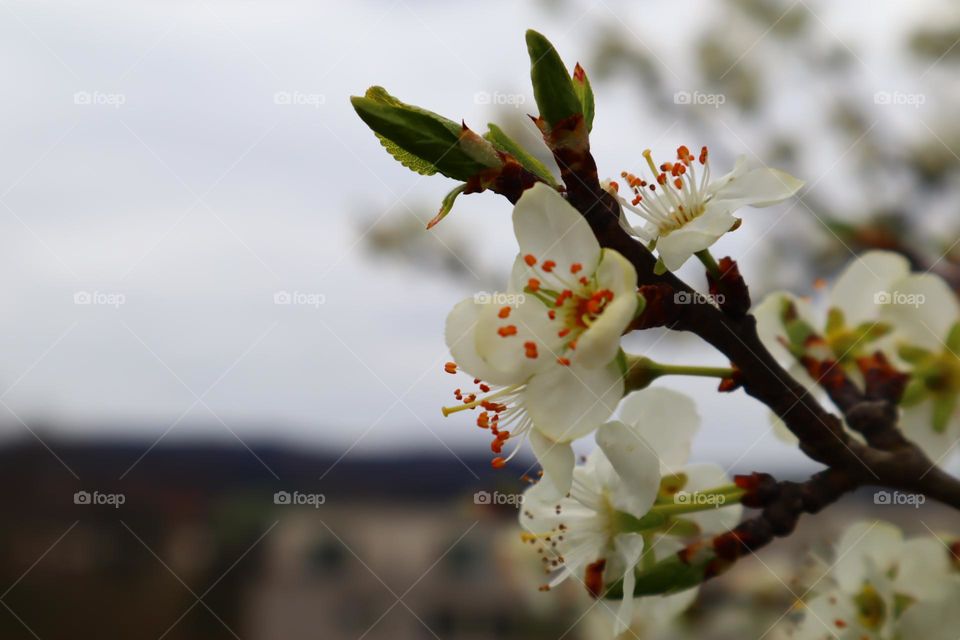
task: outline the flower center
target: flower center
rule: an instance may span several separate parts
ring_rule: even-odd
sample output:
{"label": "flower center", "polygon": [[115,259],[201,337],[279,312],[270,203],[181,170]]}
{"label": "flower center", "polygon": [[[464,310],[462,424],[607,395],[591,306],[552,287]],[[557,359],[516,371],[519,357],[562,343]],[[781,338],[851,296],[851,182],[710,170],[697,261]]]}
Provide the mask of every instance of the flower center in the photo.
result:
{"label": "flower center", "polygon": [[[698,158],[692,155],[687,146],[680,146],[677,150],[677,162],[666,162],[658,165],[654,162],[650,149],[644,150],[643,154],[652,175],[650,182],[624,170],[621,175],[632,191],[633,197],[628,203],[622,199],[622,203],[630,210],[642,217],[655,228],[657,234],[650,234],[649,240],[665,235],[682,227],[702,214],[710,197],[708,190],[709,179],[708,148],[703,146]],[[699,162],[703,170],[698,178],[696,166]],[[617,192],[620,186],[616,183],[611,183],[611,187]]]}
{"label": "flower center", "polygon": [[873,586],[868,583],[862,587],[862,590],[853,598],[857,608],[857,618],[859,623],[868,629],[875,630],[880,629],[886,617],[886,604],[881,596]]}
{"label": "flower center", "polygon": [[[582,333],[590,328],[616,296],[611,290],[600,287],[595,275],[579,275],[583,270],[583,264],[571,263],[565,271],[559,270],[556,261],[548,259],[540,261],[533,254],[527,254],[523,260],[533,273],[524,289],[525,294],[533,296],[546,307],[546,312],[551,322],[557,326],[557,337],[564,339],[556,360],[563,365],[571,364],[566,352],[576,349],[577,340]],[[535,343],[524,343],[525,355],[534,358],[538,356]],[[514,334],[509,324],[498,328],[498,332],[503,338]],[[510,309],[504,306],[499,317],[509,319]]]}

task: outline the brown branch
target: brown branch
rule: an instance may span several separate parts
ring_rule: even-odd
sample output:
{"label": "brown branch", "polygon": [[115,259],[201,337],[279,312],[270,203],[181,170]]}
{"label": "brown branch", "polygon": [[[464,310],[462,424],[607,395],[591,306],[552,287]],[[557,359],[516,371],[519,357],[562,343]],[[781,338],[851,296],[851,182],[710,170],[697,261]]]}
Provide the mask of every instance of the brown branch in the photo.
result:
{"label": "brown branch", "polygon": [[[617,200],[600,185],[594,160],[585,137],[569,136],[555,140],[549,133],[544,137],[560,168],[569,202],[584,215],[602,246],[616,250],[633,264],[638,274],[638,285],[668,286],[675,292],[687,292],[692,304],[678,305],[667,314],[673,321],[670,328],[694,333],[721,352],[739,369],[745,391],[771,409],[799,439],[801,450],[812,459],[828,466],[831,485],[847,487],[875,485],[921,493],[960,509],[960,481],[941,471],[914,444],[890,434],[899,433],[891,419],[891,408],[866,404],[849,407],[848,413],[856,429],[864,434],[871,434],[866,445],[850,437],[839,418],[826,410],[806,389],[784,370],[760,340],[754,316],[725,313],[694,294],[690,287],[671,273],[655,274],[655,256],[620,226],[621,209]],[[832,494],[823,492],[824,500]]]}

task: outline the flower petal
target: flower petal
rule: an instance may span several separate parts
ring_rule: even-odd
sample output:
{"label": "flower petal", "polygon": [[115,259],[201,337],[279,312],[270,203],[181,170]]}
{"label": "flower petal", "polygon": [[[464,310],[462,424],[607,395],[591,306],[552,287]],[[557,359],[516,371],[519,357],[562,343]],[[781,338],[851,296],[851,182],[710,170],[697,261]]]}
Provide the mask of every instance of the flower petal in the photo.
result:
{"label": "flower petal", "polygon": [[655,501],[660,485],[660,462],[652,448],[637,431],[618,421],[612,421],[605,424],[598,429],[596,436],[597,443],[616,474],[618,481],[609,489],[611,502],[617,509],[630,513],[639,518],[646,514]]}
{"label": "flower petal", "polygon": [[622,334],[632,320],[638,304],[636,272],[632,264],[617,252],[605,249],[596,274],[598,285],[601,289],[609,289],[614,295],[613,301],[607,305],[598,319],[585,331],[579,336],[573,358],[578,364],[590,368],[603,366],[611,362],[618,354]]}
{"label": "flower petal", "polygon": [[921,638],[925,640],[956,640],[958,627],[960,627],[960,607],[956,606],[960,599],[960,579],[954,578],[939,597],[918,601],[913,604],[902,614],[897,626],[900,638]]}
{"label": "flower petal", "polygon": [[880,521],[864,521],[852,525],[845,531],[836,547],[836,562],[834,566],[833,575],[843,590],[852,594],[859,591],[865,578],[872,570],[884,573],[895,564],[903,546],[903,534],[896,526]]}
{"label": "flower petal", "polygon": [[634,601],[633,592],[635,586],[636,576],[634,570],[642,554],[644,547],[644,541],[642,536],[638,534],[619,534],[614,539],[614,548],[619,557],[619,562],[622,562],[623,574],[622,573],[623,598],[616,612],[616,620],[614,624],[614,635],[616,636],[627,630],[631,626]]}
{"label": "flower petal", "polygon": [[571,445],[567,442],[558,442],[550,439],[535,429],[530,432],[530,443],[534,454],[543,469],[543,475],[537,486],[543,486],[542,493],[543,498],[557,500],[563,497],[570,491],[575,463],[575,456]]}
{"label": "flower petal", "polygon": [[507,370],[500,370],[490,364],[478,353],[476,335],[477,327],[484,305],[477,304],[474,298],[468,298],[458,303],[448,315],[445,327],[445,340],[454,360],[461,369],[473,376],[497,385],[508,385],[522,382],[527,374],[518,368]]}
{"label": "flower petal", "polygon": [[587,369],[574,363],[570,366],[555,364],[531,377],[524,391],[522,400],[536,429],[549,439],[561,442],[569,442],[592,432],[612,415],[623,394],[624,383],[620,369],[615,363],[597,369]]}
{"label": "flower petal", "polygon": [[954,576],[950,552],[941,541],[934,537],[911,538],[905,541],[903,545],[894,582],[897,592],[909,595],[919,600],[936,598],[942,593]]}
{"label": "flower petal", "polygon": [[[684,515],[683,518],[695,522],[704,534],[719,534],[730,530],[739,523],[743,512],[743,507],[737,503],[726,506],[719,501],[715,509]],[[730,478],[719,465],[708,463],[686,465],[682,471],[688,479],[683,491],[694,492],[715,488],[730,483]]]}
{"label": "flower petal", "polygon": [[895,283],[895,291],[890,291],[889,302],[880,309],[880,317],[894,326],[898,340],[937,352],[943,351],[948,334],[953,325],[960,320],[960,306],[954,293],[942,278],[930,273],[910,275]]}
{"label": "flower petal", "polygon": [[588,224],[581,214],[555,190],[545,184],[539,183],[525,191],[515,206],[513,214],[513,226],[518,242],[521,256],[533,255],[540,264],[549,259],[555,261],[561,270],[567,270],[572,264],[580,263],[588,273],[592,273],[599,262],[601,251],[600,246]]}
{"label": "flower petal", "polygon": [[798,179],[783,171],[767,167],[753,167],[747,161],[739,160],[734,174],[729,174],[716,183],[717,187],[713,191],[713,200],[718,201],[725,201],[732,211],[743,206],[765,207],[782,201],[794,195],[804,185],[804,181]]}
{"label": "flower petal", "polygon": [[556,491],[549,483],[538,482],[527,487],[523,494],[523,502],[522,507],[519,511],[519,521],[522,528],[532,533],[541,534],[554,530],[559,522],[559,517],[556,512],[556,506],[557,502]]}
{"label": "flower petal", "polygon": [[650,445],[660,460],[663,473],[677,473],[682,471],[681,466],[685,464],[689,455],[693,438],[700,426],[700,418],[694,401],[688,396],[680,392],[661,387],[651,387],[629,394],[623,403],[619,418],[626,423]]}
{"label": "flower petal", "polygon": [[848,326],[854,326],[863,322],[878,320],[880,311],[879,303],[887,295],[892,295],[897,283],[909,274],[909,263],[905,258],[896,253],[881,251],[870,251],[859,256],[848,265],[832,287],[829,299],[830,307],[842,310]]}
{"label": "flower petal", "polygon": [[[536,298],[514,294],[500,298],[501,294],[491,294],[490,302],[482,303],[483,308],[477,317],[475,335],[476,351],[489,367],[513,379],[523,379],[553,363],[552,353],[559,349],[562,341],[557,334],[556,322],[548,318],[548,309]],[[537,345],[537,358],[528,357],[525,346],[530,341]],[[509,315],[505,318],[499,315],[504,308],[509,308]]]}
{"label": "flower petal", "polygon": [[915,444],[936,464],[943,466],[960,453],[960,446],[957,446],[957,441],[960,436],[960,415],[954,413],[943,432],[937,432],[933,427],[933,404],[931,400],[926,400],[917,405],[901,408],[900,426],[906,437]]}
{"label": "flower petal", "polygon": [[724,203],[710,202],[702,214],[687,224],[660,237],[657,244],[658,255],[669,270],[674,271],[678,269],[695,253],[711,246],[735,224],[736,220],[730,213],[732,209]]}

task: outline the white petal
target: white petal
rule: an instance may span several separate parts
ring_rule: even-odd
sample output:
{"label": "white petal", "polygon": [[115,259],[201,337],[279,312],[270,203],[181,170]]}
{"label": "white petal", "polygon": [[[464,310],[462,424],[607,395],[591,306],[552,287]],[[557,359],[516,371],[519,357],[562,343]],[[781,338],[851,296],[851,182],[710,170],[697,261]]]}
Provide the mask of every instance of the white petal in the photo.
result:
{"label": "white petal", "polygon": [[548,499],[560,499],[570,491],[575,463],[575,456],[571,445],[567,442],[557,442],[550,439],[535,429],[530,432],[530,443],[534,454],[543,469],[543,475],[537,486],[543,486],[541,495]]}
{"label": "white petal", "polygon": [[955,294],[941,277],[929,273],[909,275],[893,285],[895,290],[890,292],[890,303],[882,306],[880,316],[882,320],[890,323],[895,327],[897,339],[904,341],[913,346],[918,346],[939,352],[945,349],[944,343],[952,326],[960,320],[960,305]]}
{"label": "white petal", "polygon": [[872,569],[884,573],[894,565],[902,548],[903,534],[897,527],[882,521],[863,521],[850,526],[845,532],[836,546],[836,554],[837,560],[834,566],[833,574],[839,585],[848,593],[858,593],[865,578]]}
{"label": "white petal", "polygon": [[618,253],[611,250],[605,250],[596,274],[598,284],[601,289],[609,289],[614,295],[613,301],[607,305],[601,315],[577,340],[577,347],[573,353],[573,359],[580,365],[591,368],[607,365],[615,358],[620,348],[621,336],[633,318],[638,304],[636,272],[631,263]]}
{"label": "white petal", "polygon": [[896,591],[921,600],[937,598],[948,587],[954,577],[953,569],[949,551],[943,542],[931,536],[907,539],[904,543],[898,561],[898,567],[894,581]]}
{"label": "white petal", "polygon": [[848,325],[854,326],[863,322],[878,320],[884,295],[890,295],[897,282],[909,274],[909,262],[899,254],[882,251],[872,251],[861,255],[850,263],[832,287],[829,300],[830,307],[842,309]]}
{"label": "white petal", "polygon": [[942,467],[960,452],[960,445],[956,444],[960,436],[960,414],[954,413],[943,432],[938,432],[933,429],[933,404],[928,400],[914,406],[902,408],[901,413],[900,426],[906,437],[920,448],[931,460]]}
{"label": "white petal", "polygon": [[600,246],[588,224],[581,214],[555,190],[544,184],[539,183],[524,192],[514,208],[513,217],[514,229],[522,256],[532,254],[540,264],[547,259],[554,260],[562,271],[566,271],[572,263],[580,263],[589,274],[593,272],[600,259]]}
{"label": "white petal", "polygon": [[529,486],[524,492],[522,507],[519,511],[519,521],[522,528],[532,533],[546,533],[554,530],[560,521],[556,511],[556,507],[558,500],[555,488],[548,483],[539,482]]}
{"label": "white petal", "polygon": [[[793,640],[861,640],[865,638],[873,640],[878,636],[866,631],[857,620],[857,611],[853,603],[847,595],[837,591],[831,591],[815,597],[806,604],[806,611],[804,617],[789,637]],[[834,623],[839,619],[847,625],[839,629]]]}
{"label": "white petal", "polygon": [[711,246],[735,224],[736,220],[730,213],[731,209],[723,203],[716,203],[710,202],[702,214],[682,227],[663,236],[658,240],[657,247],[658,254],[668,269],[674,271],[678,269],[695,253]]}
{"label": "white petal", "polygon": [[651,446],[633,429],[618,421],[613,421],[605,424],[598,429],[596,436],[597,443],[617,475],[619,482],[611,488],[611,501],[617,509],[628,512],[639,518],[646,514],[656,499],[661,480],[660,463]]}
{"label": "white petal", "polygon": [[706,192],[711,199],[721,190],[734,180],[740,178],[748,172],[756,168],[759,164],[754,161],[748,160],[747,156],[742,154],[736,158],[733,169],[726,174],[712,181],[707,185]]}
{"label": "white petal", "polygon": [[623,403],[620,414],[621,420],[629,425],[652,446],[661,462],[663,473],[677,473],[688,458],[693,438],[700,425],[700,418],[694,401],[688,396],[680,392],[661,387],[651,387],[629,394]]}
{"label": "white petal", "polygon": [[523,393],[522,401],[537,430],[552,440],[568,442],[589,434],[609,418],[615,410],[623,394],[624,383],[619,367],[614,363],[602,368],[588,369],[576,365],[564,366],[554,363],[551,367],[533,376],[529,381]]}
{"label": "white petal", "polygon": [[[483,309],[477,316],[475,335],[476,351],[491,368],[512,379],[524,379],[553,362],[552,352],[560,348],[562,341],[557,334],[557,322],[549,318],[547,308],[534,297],[500,299],[494,293],[492,301],[483,305]],[[524,344],[532,341],[538,345],[538,358],[528,358]],[[517,332],[513,335],[502,336],[499,331],[505,327],[513,327]],[[507,318],[499,318],[499,311],[505,307],[511,307],[511,312]]]}
{"label": "white petal", "polygon": [[743,206],[765,207],[782,201],[794,195],[803,186],[804,182],[780,170],[764,167],[747,169],[746,163],[740,161],[735,171],[741,171],[740,175],[729,175],[721,178],[713,192],[713,200],[730,202],[731,211]]}
{"label": "white petal", "polygon": [[619,635],[628,629],[632,621],[632,615],[634,600],[633,594],[636,578],[634,569],[642,554],[644,546],[643,538],[638,534],[620,534],[614,540],[615,549],[618,554],[623,565],[623,599],[617,611],[614,627],[614,635]]}
{"label": "white petal", "polygon": [[505,371],[500,370],[487,363],[477,351],[476,330],[484,305],[476,303],[475,298],[467,298],[456,305],[447,317],[445,329],[445,340],[453,358],[460,368],[469,374],[493,384],[508,385],[522,382],[527,374],[519,368]]}
{"label": "white petal", "polygon": [[757,331],[762,343],[775,357],[782,365],[792,360],[792,356],[780,340],[787,335],[783,323],[782,313],[785,301],[796,302],[796,298],[788,292],[777,291],[767,295],[761,302],[751,310],[757,322]]}
{"label": "white petal", "polygon": [[[738,504],[733,504],[726,506],[718,502],[715,509],[684,515],[683,518],[696,522],[704,534],[719,534],[730,530],[739,523],[743,512],[742,506]],[[684,490],[689,492],[702,491],[731,483],[730,479],[720,466],[708,463],[686,465],[682,472],[688,477]]]}
{"label": "white petal", "polygon": [[919,601],[907,608],[898,622],[897,629],[900,637],[905,639],[942,640],[956,640],[960,626],[960,609],[957,605],[960,600],[960,580],[954,578],[953,582],[944,590],[940,597]]}

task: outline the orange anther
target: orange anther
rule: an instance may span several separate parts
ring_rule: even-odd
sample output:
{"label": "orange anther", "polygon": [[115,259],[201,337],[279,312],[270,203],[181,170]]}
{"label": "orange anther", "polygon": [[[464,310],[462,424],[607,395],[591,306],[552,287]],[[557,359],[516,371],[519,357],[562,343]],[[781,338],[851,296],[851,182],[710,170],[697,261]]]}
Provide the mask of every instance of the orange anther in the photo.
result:
{"label": "orange anther", "polygon": [[457,374],[457,366],[455,362],[447,362],[444,366],[445,372],[451,374]]}
{"label": "orange anther", "polygon": [[502,327],[498,328],[497,332],[501,337],[505,337],[512,336],[517,334],[517,327],[514,325],[507,325]]}
{"label": "orange anther", "polygon": [[570,270],[571,274],[575,274],[582,270],[583,268],[582,264],[578,263],[573,263],[570,268]]}
{"label": "orange anther", "polygon": [[527,265],[531,267],[535,265],[537,261],[535,257],[532,254],[528,254],[524,256],[524,260]]}
{"label": "orange anther", "polygon": [[505,458],[499,457],[493,459],[491,463],[494,468],[501,468],[505,466],[506,462]]}
{"label": "orange anther", "polygon": [[500,309],[498,313],[498,317],[502,319],[506,319],[510,314],[512,309],[508,305]]}
{"label": "orange anther", "polygon": [[527,286],[530,290],[530,291],[534,293],[538,292],[540,288],[540,284],[541,284],[539,280],[535,278],[530,278],[528,281]]}
{"label": "orange anther", "polygon": [[525,356],[528,358],[534,359],[538,357],[538,350],[537,345],[534,341],[529,341],[524,343],[525,352]]}
{"label": "orange anther", "polygon": [[541,267],[544,271],[548,273],[552,272],[556,265],[556,262],[552,260],[547,260],[542,263]]}

